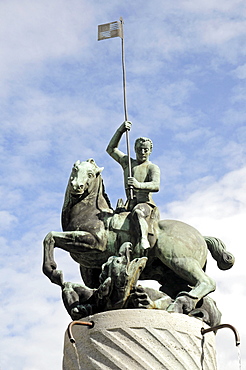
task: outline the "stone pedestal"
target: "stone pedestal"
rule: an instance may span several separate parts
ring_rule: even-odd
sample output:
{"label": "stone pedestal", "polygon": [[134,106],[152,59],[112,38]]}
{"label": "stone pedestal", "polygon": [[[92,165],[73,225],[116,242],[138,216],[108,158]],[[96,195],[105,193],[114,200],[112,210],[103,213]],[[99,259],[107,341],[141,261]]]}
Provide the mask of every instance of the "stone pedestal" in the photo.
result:
{"label": "stone pedestal", "polygon": [[86,326],[76,325],[72,326],[72,332],[76,342],[76,348],[71,344],[66,331],[64,347],[63,370],[85,370],[100,369],[117,370],[115,369],[136,370],[144,369],[153,370],[163,369],[170,370],[216,370],[215,337],[213,331],[201,336],[201,327],[207,328],[206,324],[199,320],[182,314],[170,313],[160,310],[132,309],[130,310],[119,310],[100,313],[86,318],[80,321],[93,321],[95,325],[92,329]]}

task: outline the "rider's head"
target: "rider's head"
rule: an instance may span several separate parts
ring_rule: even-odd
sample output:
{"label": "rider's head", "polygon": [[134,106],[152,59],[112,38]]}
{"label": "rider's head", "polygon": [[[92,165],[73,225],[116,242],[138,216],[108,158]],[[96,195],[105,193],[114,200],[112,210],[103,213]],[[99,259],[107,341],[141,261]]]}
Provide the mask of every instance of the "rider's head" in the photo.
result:
{"label": "rider's head", "polygon": [[153,145],[152,141],[148,138],[144,137],[139,137],[135,142],[135,146],[136,158],[139,163],[142,163],[148,160],[149,156],[150,155],[152,151]]}

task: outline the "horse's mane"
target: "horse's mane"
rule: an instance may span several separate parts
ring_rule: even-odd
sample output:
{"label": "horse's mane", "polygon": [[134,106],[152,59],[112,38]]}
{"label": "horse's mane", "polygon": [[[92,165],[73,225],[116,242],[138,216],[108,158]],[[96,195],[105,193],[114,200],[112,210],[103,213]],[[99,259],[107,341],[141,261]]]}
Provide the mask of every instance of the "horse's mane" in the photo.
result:
{"label": "horse's mane", "polygon": [[71,186],[69,181],[66,189],[63,206],[62,208],[61,219],[62,227],[64,231],[69,221],[69,213],[74,203],[71,195],[70,188]]}
{"label": "horse's mane", "polygon": [[[105,209],[101,209],[101,207],[104,208],[103,205],[100,204],[100,195],[103,197],[106,202],[107,206],[112,210],[112,208],[110,200],[105,190],[105,187],[102,176],[101,177],[101,170],[97,175],[99,178],[99,184],[97,198],[97,206],[100,211],[105,211]],[[94,159],[91,158],[87,160],[87,161],[94,165],[96,169],[100,169],[99,168],[94,160]]]}
{"label": "horse's mane", "polygon": [[110,209],[113,209],[111,205],[110,199],[109,198],[105,190],[105,187],[102,177],[101,178],[102,194],[104,198],[105,199],[107,204]]}

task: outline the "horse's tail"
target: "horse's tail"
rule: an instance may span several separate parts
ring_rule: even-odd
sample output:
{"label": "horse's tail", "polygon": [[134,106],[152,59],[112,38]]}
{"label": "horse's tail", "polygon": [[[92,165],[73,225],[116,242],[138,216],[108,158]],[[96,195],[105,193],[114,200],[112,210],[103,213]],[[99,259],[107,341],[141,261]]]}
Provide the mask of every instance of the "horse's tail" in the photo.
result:
{"label": "horse's tail", "polygon": [[226,251],[226,248],[224,243],[219,239],[218,238],[205,236],[204,238],[206,242],[208,248],[213,258],[217,261],[217,265],[221,270],[225,270],[230,269],[233,265],[235,261],[235,258],[230,252]]}

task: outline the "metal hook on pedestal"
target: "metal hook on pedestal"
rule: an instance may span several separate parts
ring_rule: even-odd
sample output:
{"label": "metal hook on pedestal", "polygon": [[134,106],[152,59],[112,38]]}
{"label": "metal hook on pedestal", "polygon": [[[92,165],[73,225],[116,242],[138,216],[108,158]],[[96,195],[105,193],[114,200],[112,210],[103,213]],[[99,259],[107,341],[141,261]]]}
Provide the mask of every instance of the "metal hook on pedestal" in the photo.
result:
{"label": "metal hook on pedestal", "polygon": [[72,334],[72,328],[74,325],[78,325],[89,326],[87,327],[92,328],[94,327],[94,323],[93,321],[89,322],[77,321],[72,321],[68,326],[67,330],[69,339],[72,344],[75,344],[75,340]]}
{"label": "metal hook on pedestal", "polygon": [[202,328],[201,330],[201,334],[203,335],[207,333],[212,331],[214,332],[218,330],[218,329],[225,328],[225,327],[229,328],[234,332],[235,338],[236,346],[240,345],[240,337],[238,332],[235,327],[229,324],[222,324],[206,329]]}

